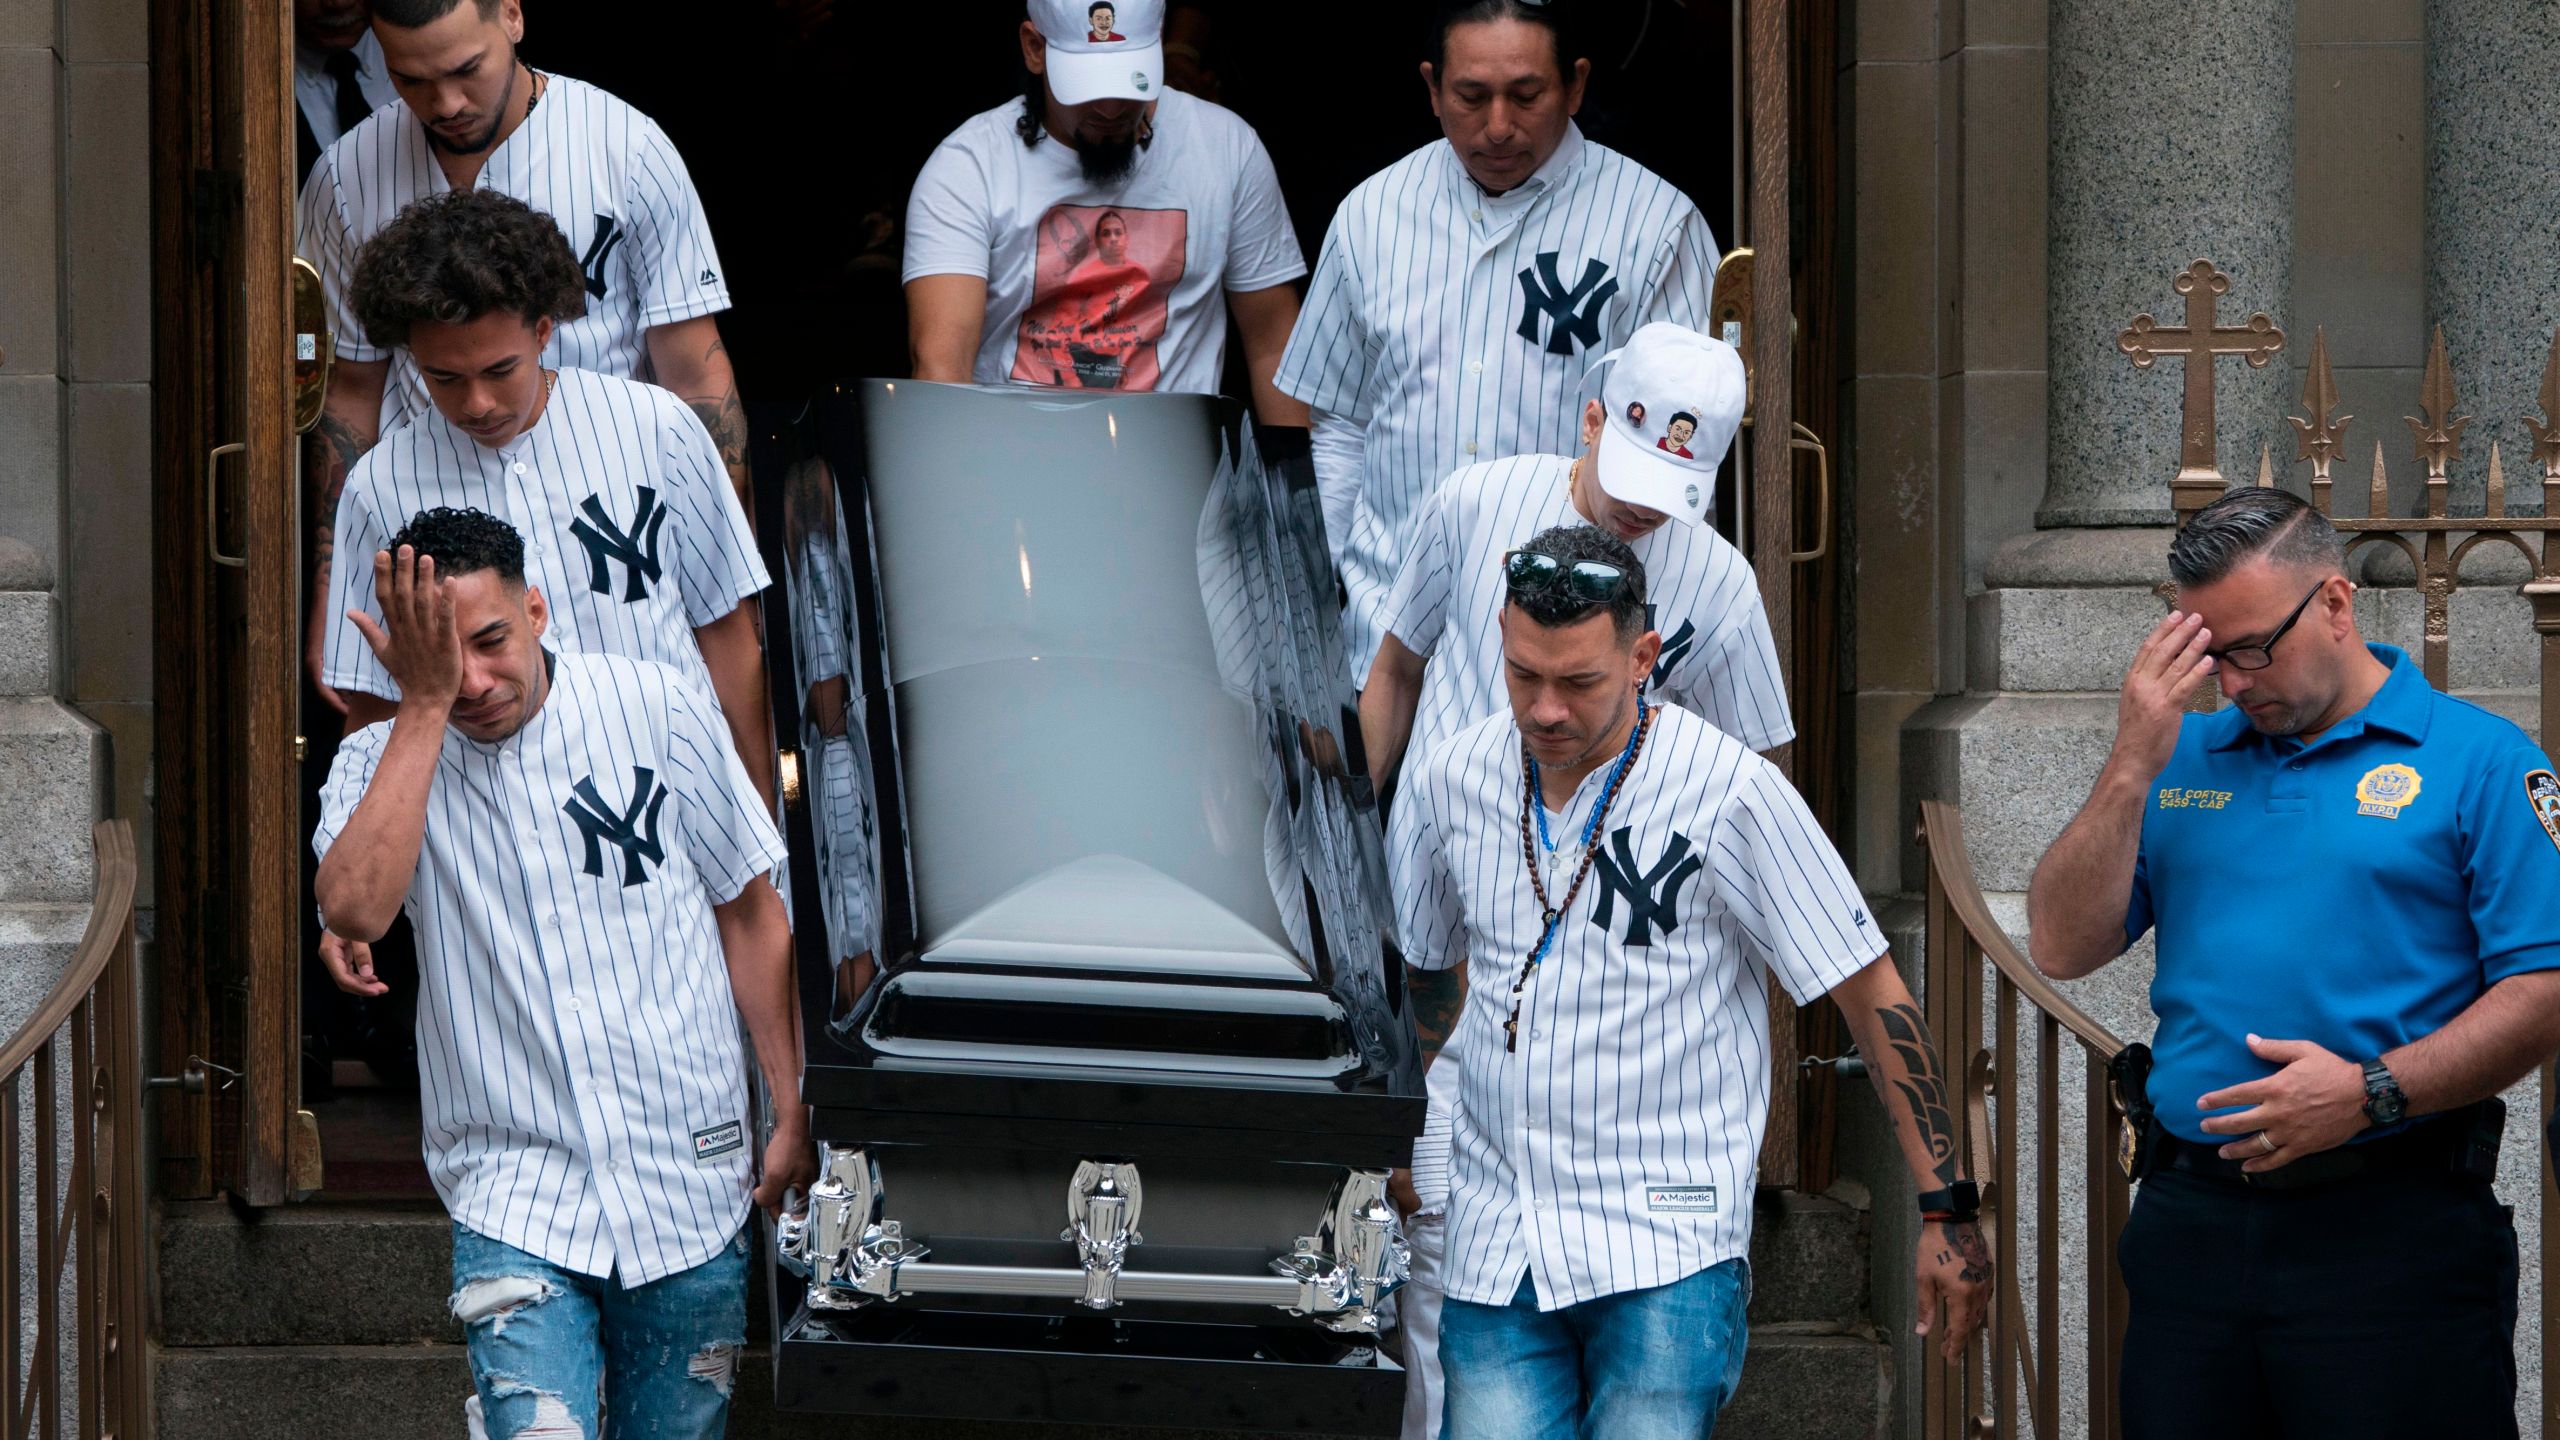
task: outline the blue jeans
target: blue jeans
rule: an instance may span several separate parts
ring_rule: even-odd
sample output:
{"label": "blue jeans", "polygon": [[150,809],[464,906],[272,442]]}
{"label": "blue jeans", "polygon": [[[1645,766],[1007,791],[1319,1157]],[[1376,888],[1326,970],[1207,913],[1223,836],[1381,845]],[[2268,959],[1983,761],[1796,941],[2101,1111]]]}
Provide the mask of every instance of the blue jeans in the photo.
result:
{"label": "blue jeans", "polygon": [[744,1344],[747,1230],[699,1266],[627,1290],[616,1279],[578,1275],[458,1224],[454,1225],[453,1313],[464,1325],[482,1422],[491,1440],[603,1436],[603,1416],[613,1415],[617,1436],[716,1437],[724,1434],[738,1356]]}
{"label": "blue jeans", "polygon": [[1486,1306],[1448,1298],[1442,1312],[1439,1349],[1446,1382],[1444,1440],[1548,1440],[1577,1434],[1584,1440],[1708,1440],[1720,1409],[1738,1385],[1747,1343],[1748,1262],[1735,1258],[1667,1286],[1614,1294],[1541,1314],[1533,1281],[1526,1275],[1508,1306]]}

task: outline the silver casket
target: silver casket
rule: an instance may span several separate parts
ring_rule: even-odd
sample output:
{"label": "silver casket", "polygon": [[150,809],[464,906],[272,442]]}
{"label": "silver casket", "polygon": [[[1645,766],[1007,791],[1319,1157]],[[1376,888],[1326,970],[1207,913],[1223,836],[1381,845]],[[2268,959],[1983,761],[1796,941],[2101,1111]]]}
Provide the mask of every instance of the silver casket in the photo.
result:
{"label": "silver casket", "polygon": [[1407,1258],[1384,1187],[1422,1125],[1422,1086],[1304,431],[1258,430],[1229,401],[872,381],[842,385],[759,451],[763,534],[778,586],[766,609],[785,793],[819,1183],[776,1228],[773,1296],[777,1403],[797,1410],[1393,1435],[1404,1377],[1381,1347]]}

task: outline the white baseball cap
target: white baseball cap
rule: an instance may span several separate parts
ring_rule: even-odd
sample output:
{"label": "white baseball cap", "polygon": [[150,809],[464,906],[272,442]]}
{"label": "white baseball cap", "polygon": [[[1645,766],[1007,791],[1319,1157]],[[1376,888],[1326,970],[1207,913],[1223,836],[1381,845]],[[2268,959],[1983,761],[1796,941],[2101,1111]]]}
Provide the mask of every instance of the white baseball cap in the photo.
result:
{"label": "white baseball cap", "polygon": [[1622,348],[1601,358],[1612,366],[1601,397],[1607,413],[1598,448],[1596,480],[1613,499],[1654,510],[1693,526],[1702,522],[1713,505],[1715,474],[1739,426],[1746,400],[1745,370],[1737,351],[1722,341],[1665,321],[1643,325]]}
{"label": "white baseball cap", "polygon": [[1030,0],[1028,14],[1046,41],[1046,83],[1060,105],[1076,105],[1109,98],[1154,101],[1163,90],[1163,0]]}

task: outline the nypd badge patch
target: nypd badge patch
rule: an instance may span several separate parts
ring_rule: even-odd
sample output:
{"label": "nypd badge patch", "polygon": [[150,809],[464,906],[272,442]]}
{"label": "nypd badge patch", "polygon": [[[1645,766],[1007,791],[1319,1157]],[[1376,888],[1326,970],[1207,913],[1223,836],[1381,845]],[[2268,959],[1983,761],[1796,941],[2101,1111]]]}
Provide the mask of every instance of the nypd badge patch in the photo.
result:
{"label": "nypd badge patch", "polygon": [[2406,764],[2388,764],[2371,769],[2360,780],[2356,789],[2359,815],[2397,819],[2400,812],[2417,798],[2422,787],[2420,774]]}
{"label": "nypd badge patch", "polygon": [[2560,777],[2547,769],[2534,769],[2525,778],[2525,789],[2536,818],[2557,847],[2560,847]]}

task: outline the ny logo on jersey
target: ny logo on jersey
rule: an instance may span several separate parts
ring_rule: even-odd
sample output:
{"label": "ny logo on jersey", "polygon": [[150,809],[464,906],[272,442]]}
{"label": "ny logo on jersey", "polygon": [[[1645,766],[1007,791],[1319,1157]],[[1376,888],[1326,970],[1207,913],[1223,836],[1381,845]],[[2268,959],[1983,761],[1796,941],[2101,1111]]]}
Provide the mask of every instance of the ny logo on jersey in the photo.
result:
{"label": "ny logo on jersey", "polygon": [[571,531],[587,549],[590,566],[590,587],[596,594],[612,593],[609,561],[620,560],[626,568],[623,600],[629,602],[647,598],[649,583],[661,579],[662,569],[659,554],[662,528],[668,513],[651,486],[637,486],[638,505],[629,530],[617,526],[604,509],[600,496],[590,495],[580,504],[581,518],[572,522]]}
{"label": "ny logo on jersey", "polygon": [[1670,673],[1684,660],[1695,645],[1697,637],[1693,621],[1685,618],[1676,633],[1664,639],[1657,661],[1651,672],[1650,683],[1652,687],[1658,688],[1665,684]]}
{"label": "ny logo on jersey", "polygon": [[1539,252],[1534,265],[1517,272],[1522,292],[1522,313],[1516,333],[1535,345],[1540,339],[1539,320],[1542,315],[1550,322],[1544,349],[1555,355],[1571,356],[1577,343],[1587,351],[1599,346],[1602,336],[1600,315],[1604,306],[1619,290],[1618,280],[1609,276],[1609,266],[1598,259],[1587,260],[1580,280],[1568,292],[1558,271],[1559,251]]}
{"label": "ny logo on jersey", "polygon": [[615,218],[607,215],[597,215],[594,235],[580,263],[588,293],[598,299],[604,298],[609,290],[604,270],[609,256],[623,238]]}
{"label": "ny logo on jersey", "polygon": [[1655,927],[1667,933],[1679,925],[1679,892],[1703,867],[1702,860],[1691,854],[1691,841],[1673,831],[1662,856],[1651,869],[1639,872],[1631,847],[1632,829],[1623,826],[1612,833],[1610,845],[1593,856],[1593,872],[1602,885],[1590,922],[1606,931],[1614,922],[1616,902],[1623,898],[1629,913],[1622,943],[1633,948],[1650,948]]}
{"label": "ny logo on jersey", "polygon": [[633,798],[627,808],[617,813],[599,794],[592,776],[580,780],[564,810],[580,829],[585,843],[583,873],[601,878],[604,874],[602,844],[609,842],[623,851],[624,889],[647,882],[649,863],[663,864],[666,854],[659,835],[660,813],[670,793],[649,767],[633,766]]}

